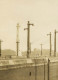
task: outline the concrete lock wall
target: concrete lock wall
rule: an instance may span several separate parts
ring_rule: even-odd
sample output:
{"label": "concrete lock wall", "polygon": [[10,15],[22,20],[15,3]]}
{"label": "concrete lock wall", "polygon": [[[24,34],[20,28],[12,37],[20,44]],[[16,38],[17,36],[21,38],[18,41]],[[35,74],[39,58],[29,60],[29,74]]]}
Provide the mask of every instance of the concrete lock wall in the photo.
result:
{"label": "concrete lock wall", "polygon": [[0,80],[35,80],[35,72],[34,67],[30,67],[32,68],[28,67],[27,68],[25,67],[21,67],[23,68],[13,69],[12,69],[0,71]]}
{"label": "concrete lock wall", "polygon": [[[19,66],[21,65],[17,65],[20,67],[10,69],[11,68],[8,69],[0,70],[0,80],[48,80],[48,76],[49,78],[49,80],[58,80],[58,62],[49,62],[49,71],[48,68],[48,64],[44,64],[44,63],[40,65],[32,66],[26,66],[21,67]],[[48,74],[48,70],[49,72],[49,77]],[[7,67],[6,65],[5,67]],[[15,64],[15,66],[16,66],[16,65]],[[9,67],[9,66],[8,65],[8,67]]]}
{"label": "concrete lock wall", "polygon": [[49,80],[58,80],[58,62],[52,62],[54,63],[50,62],[49,65]]}
{"label": "concrete lock wall", "polygon": [[[35,68],[35,66],[30,66],[32,67],[28,66],[30,67],[23,67],[15,69],[1,70],[0,71],[0,80],[44,80],[44,74],[43,76],[44,72],[44,68],[43,70],[44,66],[39,66]],[[36,71],[36,69],[37,69],[37,70]]]}

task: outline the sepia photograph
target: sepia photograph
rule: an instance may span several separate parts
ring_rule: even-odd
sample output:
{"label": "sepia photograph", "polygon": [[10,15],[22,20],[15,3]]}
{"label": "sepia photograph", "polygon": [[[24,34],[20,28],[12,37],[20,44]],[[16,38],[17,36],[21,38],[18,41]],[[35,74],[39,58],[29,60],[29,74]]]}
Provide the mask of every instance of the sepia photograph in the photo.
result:
{"label": "sepia photograph", "polygon": [[0,80],[58,80],[58,0],[0,0]]}

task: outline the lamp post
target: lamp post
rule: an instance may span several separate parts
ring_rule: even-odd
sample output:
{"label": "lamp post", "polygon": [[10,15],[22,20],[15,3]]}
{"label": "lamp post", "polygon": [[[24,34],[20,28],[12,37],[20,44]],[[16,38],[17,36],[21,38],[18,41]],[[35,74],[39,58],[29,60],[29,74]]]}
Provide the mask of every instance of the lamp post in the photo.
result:
{"label": "lamp post", "polygon": [[56,57],[56,33],[58,33],[58,31],[55,30],[54,33],[54,57]]}
{"label": "lamp post", "polygon": [[1,56],[1,42],[2,42],[4,41],[0,40],[0,58]]}
{"label": "lamp post", "polygon": [[41,57],[42,55],[42,45],[44,44],[40,44],[41,46]]}
{"label": "lamp post", "polygon": [[34,26],[33,25],[35,24],[31,24],[28,20],[27,26],[28,27],[23,30],[26,30],[27,28],[27,58],[29,58],[30,52],[30,25]]}
{"label": "lamp post", "polygon": [[52,48],[51,39],[51,31],[50,34],[48,34],[47,33],[47,37],[49,35],[50,36],[50,57],[51,55],[51,46]]}
{"label": "lamp post", "polygon": [[17,26],[17,39],[16,44],[17,44],[16,48],[17,46],[17,55],[18,57],[19,49],[19,24],[17,24],[16,28]]}

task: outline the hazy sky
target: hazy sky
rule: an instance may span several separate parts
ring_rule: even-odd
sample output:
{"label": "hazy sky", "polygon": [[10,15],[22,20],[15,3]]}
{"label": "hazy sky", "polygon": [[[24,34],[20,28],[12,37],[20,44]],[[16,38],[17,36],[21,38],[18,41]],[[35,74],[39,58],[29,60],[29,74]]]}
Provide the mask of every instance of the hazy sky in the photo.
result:
{"label": "hazy sky", "polygon": [[[20,47],[21,51],[24,50],[26,50],[27,40],[27,31],[23,31],[25,30],[23,29],[27,27],[27,21],[30,21],[30,23],[34,23],[34,26],[31,26],[31,37],[32,49],[36,48],[40,48],[40,44],[43,43],[43,45],[44,43],[43,48],[49,48],[49,36],[45,35],[47,34],[51,32],[52,32],[52,46],[54,49],[54,30],[56,29],[58,32],[58,0],[0,0],[0,39],[4,40],[3,41],[2,45],[2,49],[11,49],[16,50],[16,26],[18,22],[20,26]],[[57,36],[57,46],[58,44],[58,34]],[[58,48],[57,49],[58,51]]]}

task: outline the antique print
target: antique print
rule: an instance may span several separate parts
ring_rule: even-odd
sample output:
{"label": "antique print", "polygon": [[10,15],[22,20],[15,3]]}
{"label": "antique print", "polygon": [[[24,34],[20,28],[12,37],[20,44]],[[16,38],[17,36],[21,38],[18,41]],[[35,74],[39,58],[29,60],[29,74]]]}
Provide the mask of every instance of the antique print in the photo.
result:
{"label": "antique print", "polygon": [[0,0],[0,80],[58,80],[58,0]]}

